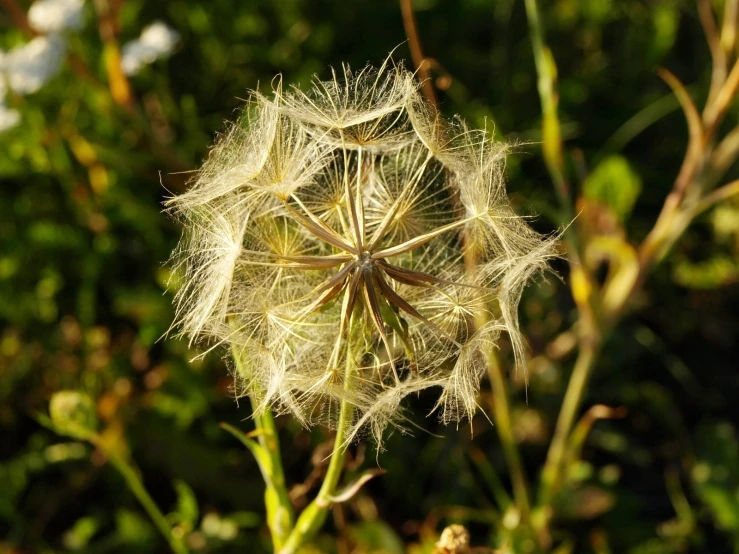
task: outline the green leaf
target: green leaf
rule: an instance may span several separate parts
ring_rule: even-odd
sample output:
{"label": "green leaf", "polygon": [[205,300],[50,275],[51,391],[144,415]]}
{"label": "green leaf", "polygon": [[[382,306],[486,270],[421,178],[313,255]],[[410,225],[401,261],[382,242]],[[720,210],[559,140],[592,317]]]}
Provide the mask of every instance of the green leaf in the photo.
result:
{"label": "green leaf", "polygon": [[730,422],[715,422],[701,426],[697,438],[697,447],[698,461],[691,472],[697,494],[710,510],[718,526],[735,534],[739,534],[739,447],[736,430]]}
{"label": "green leaf", "polygon": [[145,545],[152,540],[155,533],[153,528],[149,521],[135,511],[124,509],[119,509],[116,513],[115,518],[118,540],[126,545]]}
{"label": "green leaf", "polygon": [[63,535],[63,543],[66,549],[71,550],[82,550],[88,545],[90,541],[100,528],[101,522],[97,517],[89,516],[78,519],[71,528]]}
{"label": "green leaf", "polygon": [[350,533],[361,551],[370,554],[403,554],[405,550],[402,542],[389,525],[381,521],[378,520],[374,521],[366,521],[356,525],[351,528]]}
{"label": "green leaf", "polygon": [[656,61],[660,57],[670,50],[674,44],[677,34],[679,23],[680,11],[676,4],[668,3],[656,3],[651,11],[652,21],[654,32],[650,46],[651,54],[650,58]]}
{"label": "green leaf", "polygon": [[673,271],[674,278],[677,283],[687,288],[710,290],[731,284],[739,278],[739,262],[730,256],[719,255],[699,262],[692,262],[688,260],[680,260],[676,262]]}
{"label": "green leaf", "polygon": [[642,182],[625,157],[618,155],[613,155],[607,157],[599,163],[586,179],[583,185],[583,193],[585,198],[596,201],[605,205],[622,221],[626,218],[633,208],[634,204],[642,189]]}
{"label": "green leaf", "polygon": [[270,484],[271,467],[271,463],[269,455],[260,445],[260,444],[246,436],[242,431],[231,425],[226,423],[221,423],[220,426],[229,433],[240,441],[253,455],[261,471],[266,484]]}
{"label": "green leaf", "polygon": [[199,507],[197,499],[191,487],[184,481],[179,479],[174,482],[174,486],[177,496],[176,510],[174,515],[179,523],[183,524],[187,527],[188,531],[193,529],[199,517]]}
{"label": "green leaf", "polygon": [[235,523],[241,528],[257,528],[262,524],[263,520],[262,516],[259,513],[244,511],[229,513],[225,517]]}

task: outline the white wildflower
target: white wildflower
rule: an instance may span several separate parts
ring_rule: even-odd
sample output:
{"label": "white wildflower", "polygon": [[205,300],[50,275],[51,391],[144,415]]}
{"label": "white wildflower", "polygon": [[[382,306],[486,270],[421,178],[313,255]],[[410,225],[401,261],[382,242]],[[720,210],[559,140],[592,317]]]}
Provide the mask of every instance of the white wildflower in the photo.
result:
{"label": "white wildflower", "polygon": [[[5,100],[7,93],[7,86],[4,77],[0,71],[0,133],[17,126],[20,121],[20,115],[18,111],[8,108],[5,104]],[[2,66],[5,55],[4,52],[0,50],[0,69]]]}
{"label": "white wildflower", "polygon": [[83,14],[84,0],[36,0],[28,11],[28,20],[31,26],[36,30],[43,33],[57,33],[68,30],[77,30],[81,28],[83,23]]}
{"label": "white wildflower", "polygon": [[291,412],[303,423],[335,423],[341,401],[354,407],[349,438],[370,431],[379,441],[386,424],[403,424],[402,398],[430,387],[442,388],[438,408],[444,422],[474,414],[481,376],[501,331],[509,334],[520,366],[525,362],[515,314],[524,283],[551,257],[553,240],[541,237],[510,207],[503,178],[506,148],[486,135],[443,120],[422,101],[411,73],[387,63],[378,71],[368,67],[356,74],[347,67],[330,81],[315,81],[307,93],[295,88],[285,93],[279,83],[270,99],[253,92],[242,118],[221,138],[189,192],[169,200],[169,207],[185,226],[185,236],[173,259],[184,269],[185,284],[176,296],[177,322],[185,335],[230,345],[243,362],[237,378],[243,392],[255,396],[260,406]]}
{"label": "white wildflower", "polygon": [[144,29],[139,38],[125,44],[122,49],[122,67],[125,74],[132,75],[139,73],[144,66],[166,57],[172,53],[179,40],[179,34],[163,22],[155,22]]}
{"label": "white wildflower", "polygon": [[6,131],[18,125],[20,121],[20,113],[16,110],[10,109],[6,107],[4,103],[0,102],[0,132]]}
{"label": "white wildflower", "polygon": [[56,75],[61,69],[66,46],[63,38],[59,35],[37,36],[29,42],[10,51],[0,60],[0,74],[4,74],[9,88],[18,94],[24,95],[36,92]]}

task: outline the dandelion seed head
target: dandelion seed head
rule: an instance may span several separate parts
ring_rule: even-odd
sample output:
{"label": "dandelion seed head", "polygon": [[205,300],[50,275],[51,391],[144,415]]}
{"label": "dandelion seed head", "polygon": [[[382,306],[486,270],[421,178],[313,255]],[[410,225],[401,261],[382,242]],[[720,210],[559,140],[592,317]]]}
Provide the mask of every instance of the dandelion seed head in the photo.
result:
{"label": "dandelion seed head", "polygon": [[462,121],[447,122],[422,100],[412,74],[388,60],[380,69],[351,70],[347,65],[325,82],[315,78],[307,90],[275,84],[271,97],[252,92],[239,119],[222,135],[188,191],[168,201],[168,209],[184,224],[184,239],[173,257],[184,273],[184,284],[176,296],[176,327],[193,340],[204,339],[212,346],[229,345],[243,360],[236,374],[236,394],[249,394],[257,400],[257,408],[290,413],[305,425],[336,423],[342,401],[354,406],[349,439],[368,432],[380,442],[388,424],[408,429],[402,399],[434,386],[442,391],[436,409],[445,423],[473,415],[484,366],[501,333],[510,335],[519,366],[526,367],[516,315],[518,300],[528,279],[546,266],[554,241],[536,234],[509,204],[503,177],[506,149],[483,131],[469,131]]}

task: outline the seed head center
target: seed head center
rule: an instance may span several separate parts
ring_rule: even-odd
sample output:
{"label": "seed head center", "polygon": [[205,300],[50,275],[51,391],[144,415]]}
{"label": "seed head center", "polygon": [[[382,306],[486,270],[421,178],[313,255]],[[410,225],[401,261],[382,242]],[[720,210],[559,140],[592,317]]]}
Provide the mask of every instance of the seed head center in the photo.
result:
{"label": "seed head center", "polygon": [[367,270],[371,268],[374,262],[372,259],[370,252],[365,250],[360,253],[357,259],[357,263],[361,269]]}

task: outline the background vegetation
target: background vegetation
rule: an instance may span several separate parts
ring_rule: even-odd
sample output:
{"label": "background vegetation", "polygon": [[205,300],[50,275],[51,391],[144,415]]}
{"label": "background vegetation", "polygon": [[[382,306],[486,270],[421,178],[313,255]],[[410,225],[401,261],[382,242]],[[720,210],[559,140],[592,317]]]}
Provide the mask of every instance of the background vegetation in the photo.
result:
{"label": "background vegetation", "polygon": [[[61,73],[35,94],[7,99],[22,121],[0,137],[0,552],[163,552],[168,547],[100,448],[56,435],[39,421],[54,391],[80,388],[94,398],[106,448],[134,461],[153,497],[194,552],[268,552],[270,543],[263,516],[263,485],[255,461],[218,423],[250,429],[249,407],[232,400],[228,372],[217,354],[195,363],[185,342],[161,339],[172,321],[171,295],[178,281],[165,264],[180,232],[160,210],[164,196],[181,190],[250,87],[267,91],[276,72],[287,82],[307,83],[314,72],[326,76],[328,65],[379,63],[391,49],[413,66],[398,3],[369,1],[110,0],[87,4],[83,29],[70,34]],[[739,552],[739,451],[736,421],[739,288],[739,203],[734,199],[702,214],[632,298],[629,311],[604,342],[581,411],[599,403],[616,409],[617,418],[597,422],[567,464],[566,486],[555,502],[552,546],[562,552],[627,553]],[[579,233],[607,234],[636,245],[651,229],[680,168],[689,135],[677,99],[655,71],[669,67],[702,106],[711,80],[711,56],[694,3],[688,0],[559,0],[541,4],[541,20],[557,66],[560,120]],[[498,547],[515,539],[518,513],[503,508],[509,487],[508,467],[496,429],[483,414],[457,429],[424,418],[434,399],[422,395],[412,406],[419,428],[414,436],[393,435],[379,454],[370,443],[355,446],[350,455],[353,468],[378,466],[386,470],[350,502],[334,509],[320,552],[430,552],[444,525],[457,521],[469,527],[475,544]],[[508,161],[509,191],[521,213],[540,214],[534,225],[544,232],[562,227],[562,216],[540,151],[542,114],[524,1],[507,0],[415,0],[416,23],[443,113],[461,115],[473,126],[491,125],[500,139],[522,143]],[[557,273],[528,290],[520,309],[531,358],[527,389],[523,375],[508,374],[513,435],[530,481],[537,482],[574,360],[578,314],[569,289],[569,269],[564,259],[554,267]],[[319,429],[310,434],[288,418],[278,418],[286,475],[295,505],[307,504],[325,467],[331,434]],[[181,35],[176,52],[128,79],[114,72],[117,48],[155,20],[165,21]],[[23,18],[29,2],[2,0],[0,47],[6,50],[32,38]],[[490,414],[494,392],[486,383],[479,404]],[[723,130],[736,126],[739,107],[731,105]],[[502,345],[502,366],[511,368],[510,353]],[[602,267],[592,273],[600,282],[607,278]],[[606,207],[589,209],[588,198]]]}

